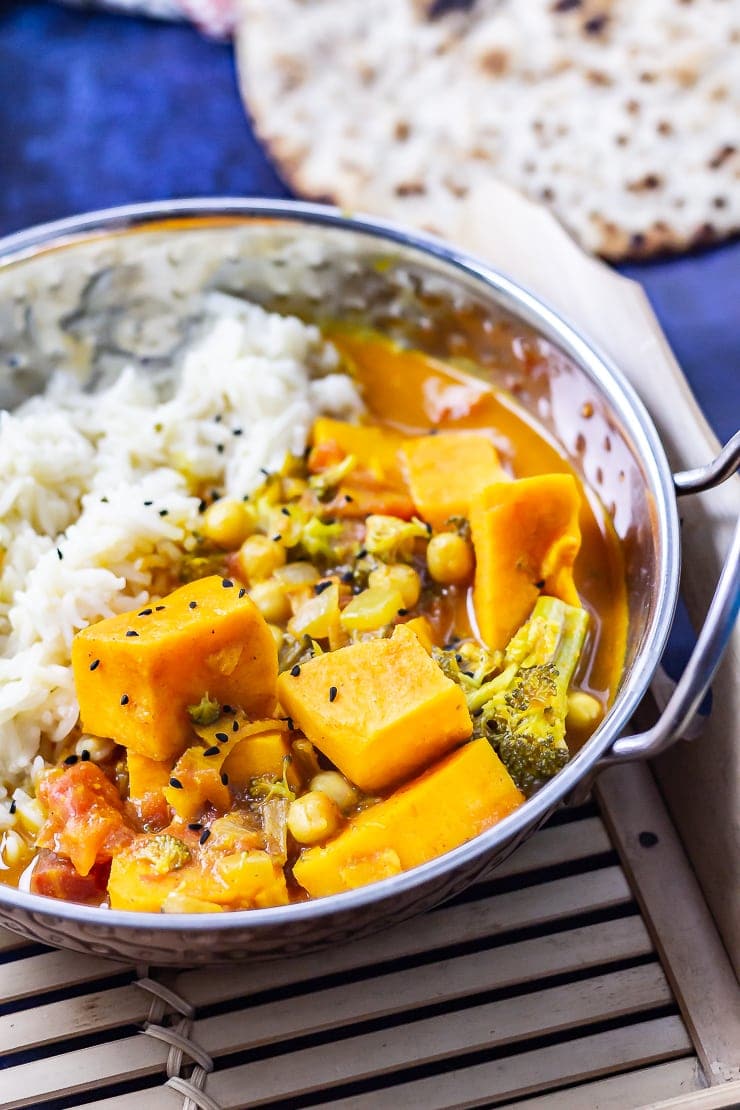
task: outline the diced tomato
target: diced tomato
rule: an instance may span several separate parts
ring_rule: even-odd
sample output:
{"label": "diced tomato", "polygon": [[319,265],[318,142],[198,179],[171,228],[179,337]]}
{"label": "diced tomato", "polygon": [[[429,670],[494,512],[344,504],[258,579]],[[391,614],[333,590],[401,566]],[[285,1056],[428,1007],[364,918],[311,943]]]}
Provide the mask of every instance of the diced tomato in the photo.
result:
{"label": "diced tomato", "polygon": [[105,898],[109,867],[108,863],[96,865],[85,877],[79,874],[70,860],[62,857],[51,851],[42,850],[32,873],[30,888],[33,893],[44,895],[62,900],[88,904],[100,904]]}
{"label": "diced tomato", "polygon": [[123,812],[123,804],[114,785],[96,765],[90,762],[80,762],[72,766],[50,772],[39,787],[38,796],[48,815],[37,842],[38,847],[49,848],[60,855],[69,858],[80,876],[87,876],[95,864],[108,861],[134,837],[134,831],[126,822]]}
{"label": "diced tomato", "polygon": [[346,457],[346,452],[335,440],[327,440],[312,447],[308,459],[308,468],[311,473],[319,473],[340,462]]}

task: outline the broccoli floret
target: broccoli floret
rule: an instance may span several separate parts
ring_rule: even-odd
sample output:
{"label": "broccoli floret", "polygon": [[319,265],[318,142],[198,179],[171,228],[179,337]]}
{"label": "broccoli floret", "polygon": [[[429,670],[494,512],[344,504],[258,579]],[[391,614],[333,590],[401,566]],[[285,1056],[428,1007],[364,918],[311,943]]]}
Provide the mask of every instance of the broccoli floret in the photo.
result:
{"label": "broccoli floret", "polygon": [[217,700],[211,699],[208,693],[205,693],[198,704],[187,706],[188,715],[195,725],[207,726],[215,722],[221,714],[221,707]]}
{"label": "broccoli floret", "polygon": [[479,689],[472,700],[477,734],[487,736],[518,787],[528,796],[568,762],[570,754],[565,737],[568,689],[584,643],[588,621],[587,612],[550,597],[540,597],[531,617],[512,639],[505,652],[503,672]]}
{"label": "broccoli floret", "polygon": [[177,838],[167,833],[161,833],[151,838],[139,853],[141,857],[150,861],[158,873],[165,874],[179,869],[189,862],[191,854],[186,844]]}

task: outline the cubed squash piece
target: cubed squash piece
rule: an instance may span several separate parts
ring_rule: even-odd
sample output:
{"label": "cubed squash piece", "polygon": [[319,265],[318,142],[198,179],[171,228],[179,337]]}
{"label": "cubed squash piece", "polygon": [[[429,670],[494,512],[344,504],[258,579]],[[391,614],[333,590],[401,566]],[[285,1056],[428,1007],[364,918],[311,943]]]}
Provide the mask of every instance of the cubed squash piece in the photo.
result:
{"label": "cubed squash piece", "polygon": [[400,624],[391,638],[365,641],[316,657],[278,678],[279,701],[311,742],[362,790],[369,792],[381,791],[401,781],[472,733],[472,724],[461,689],[444,675],[422,646],[414,632]]}
{"label": "cubed squash piece", "polygon": [[244,789],[253,778],[272,777],[278,780],[282,778],[284,767],[287,767],[289,785],[296,787],[299,778],[290,766],[283,763],[291,754],[291,747],[287,731],[276,728],[242,740],[229,754],[223,765],[223,770],[228,776],[230,784],[237,789]]}
{"label": "cubed squash piece", "polygon": [[475,614],[482,639],[490,649],[502,649],[529,615],[540,593],[557,597],[571,605],[581,606],[573,578],[573,567],[581,542],[579,522],[580,496],[576,480],[568,474],[548,474],[535,477],[493,484],[473,499],[470,519],[476,562],[473,596]]}
{"label": "cubed squash piece", "polygon": [[224,812],[230,808],[231,800],[230,788],[232,784],[226,765],[239,748],[257,735],[267,732],[287,735],[287,724],[270,719],[250,722],[241,712],[231,715],[224,715],[208,726],[197,726],[196,730],[202,743],[189,747],[176,763],[164,792],[165,797],[178,816],[185,821],[192,821],[201,815],[206,806],[211,805]]}
{"label": "cubed squash piece", "polygon": [[135,808],[138,816],[145,826],[158,825],[162,827],[168,823],[169,807],[163,791],[168,785],[171,773],[171,761],[160,762],[130,750],[127,752],[128,798]]}
{"label": "cubed squash piece", "polygon": [[467,431],[452,431],[409,439],[400,451],[411,495],[417,514],[435,528],[441,528],[451,516],[469,517],[472,497],[493,483],[510,480],[501,466],[497,452],[490,439],[483,432]]}
{"label": "cubed squash piece", "polygon": [[322,417],[315,422],[312,432],[313,449],[308,463],[313,469],[320,470],[342,458],[351,455],[355,461],[355,466],[341,481],[335,497],[326,507],[333,515],[352,518],[362,518],[371,513],[385,513],[407,519],[413,515],[414,508],[400,466],[398,451],[406,439],[394,430],[374,425],[357,425]]}
{"label": "cubed squash piece", "polygon": [[295,878],[313,898],[341,892],[410,869],[451,850],[495,824],[523,803],[524,799],[488,742],[481,738],[465,745],[379,803],[358,814],[336,838],[325,845],[304,850],[293,869]]}
{"label": "cubed squash piece", "polygon": [[157,603],[151,603],[140,611],[118,615],[90,626],[75,637],[72,648],[72,660],[83,729],[107,737],[158,762],[176,758],[193,733],[187,706],[199,703],[205,692],[218,701],[237,705],[254,715],[267,715],[274,709],[277,660],[274,638],[255,604],[228,579],[212,576],[187,584]]}

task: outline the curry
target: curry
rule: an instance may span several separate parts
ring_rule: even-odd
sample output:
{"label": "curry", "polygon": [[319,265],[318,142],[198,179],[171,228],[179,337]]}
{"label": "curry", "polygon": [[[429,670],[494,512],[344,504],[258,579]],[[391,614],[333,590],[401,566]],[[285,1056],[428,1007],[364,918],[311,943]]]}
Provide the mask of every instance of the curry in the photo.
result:
{"label": "curry", "polygon": [[[599,723],[617,689],[625,650],[628,611],[620,546],[604,508],[581,484],[564,455],[506,395],[461,369],[370,333],[334,329],[332,338],[363,393],[368,415],[361,424],[318,418],[305,457],[291,457],[243,502],[203,489],[196,543],[161,596],[140,610],[101,620],[76,635],[71,653],[81,721],[64,761],[48,773],[37,791],[45,821],[23,864],[34,858],[30,889],[56,898],[149,912],[215,912],[276,906],[346,891],[400,873],[450,850],[502,820],[559,770]],[[99,740],[114,742],[101,759],[95,752]]]}

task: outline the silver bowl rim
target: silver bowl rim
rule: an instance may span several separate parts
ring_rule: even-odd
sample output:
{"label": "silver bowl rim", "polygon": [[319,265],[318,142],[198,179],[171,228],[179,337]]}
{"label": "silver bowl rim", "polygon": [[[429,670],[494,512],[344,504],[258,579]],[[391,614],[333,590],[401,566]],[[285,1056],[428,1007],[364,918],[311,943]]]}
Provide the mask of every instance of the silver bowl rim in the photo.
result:
{"label": "silver bowl rim", "polygon": [[53,248],[68,247],[106,233],[140,230],[166,219],[223,217],[265,219],[336,228],[375,238],[426,256],[475,283],[540,332],[548,333],[579,365],[618,414],[628,432],[654,502],[656,529],[659,541],[656,607],[652,630],[626,682],[601,725],[563,770],[514,812],[478,836],[443,855],[391,878],[346,892],[287,906],[213,914],[161,914],[119,910],[68,903],[0,885],[0,907],[111,929],[164,934],[185,931],[220,933],[249,928],[260,932],[322,917],[327,919],[392,899],[419,886],[431,886],[450,872],[493,853],[527,828],[535,828],[597,763],[626,726],[645,693],[662,656],[671,629],[678,596],[680,568],[680,529],[672,472],[654,424],[642,400],[612,360],[561,315],[541,299],[482,260],[439,239],[375,217],[351,214],[330,206],[295,201],[228,197],[188,198],[123,205],[42,224],[0,238],[0,269]]}

